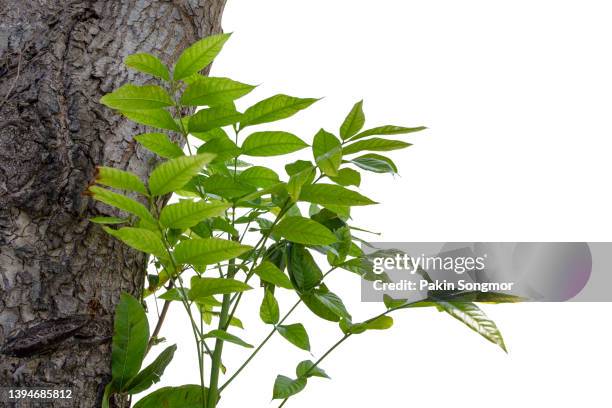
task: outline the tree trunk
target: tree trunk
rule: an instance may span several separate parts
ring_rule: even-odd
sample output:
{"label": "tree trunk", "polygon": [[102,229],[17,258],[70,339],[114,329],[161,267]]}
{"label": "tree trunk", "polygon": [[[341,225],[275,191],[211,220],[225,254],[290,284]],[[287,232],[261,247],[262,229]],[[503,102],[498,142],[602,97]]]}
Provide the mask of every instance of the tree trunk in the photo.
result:
{"label": "tree trunk", "polygon": [[74,399],[69,403],[52,406],[99,407],[104,386],[110,380],[110,338],[112,334],[112,316],[121,291],[137,294],[142,287],[146,268],[146,257],[124,246],[86,219],[95,215],[118,215],[109,208],[83,194],[92,179],[97,165],[118,167],[146,176],[156,163],[155,158],[135,145],[133,136],[143,130],[98,103],[100,97],[128,81],[145,82],[149,79],[122,66],[123,57],[138,52],[153,53],[165,61],[173,61],[186,46],[204,36],[221,31],[220,22],[225,0],[0,0],[0,353],[0,386],[72,388]]}

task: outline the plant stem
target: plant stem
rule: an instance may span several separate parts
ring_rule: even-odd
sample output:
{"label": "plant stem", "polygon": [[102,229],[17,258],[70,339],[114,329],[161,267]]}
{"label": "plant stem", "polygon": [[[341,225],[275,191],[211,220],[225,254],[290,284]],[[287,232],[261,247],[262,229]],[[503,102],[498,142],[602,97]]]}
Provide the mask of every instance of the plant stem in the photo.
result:
{"label": "plant stem", "polygon": [[156,325],[153,332],[150,337],[145,353],[145,357],[150,350],[153,345],[153,340],[157,338],[161,329],[170,306],[171,301],[166,300],[162,308],[161,314],[160,314]]}
{"label": "plant stem", "polygon": [[[250,362],[270,339],[276,331],[278,326],[282,325],[284,322],[302,302],[302,299],[300,298],[274,327],[258,346],[245,361],[229,379],[219,388],[219,393],[230,384]],[[333,267],[324,274],[323,279],[329,275],[333,271],[338,267]]]}
{"label": "plant stem", "polygon": [[297,307],[302,301],[300,298],[284,316],[274,327],[264,339],[245,361],[229,379],[219,388],[219,392],[220,392],[231,383],[250,362],[257,354],[274,334],[276,331],[278,326],[282,324],[288,317]]}

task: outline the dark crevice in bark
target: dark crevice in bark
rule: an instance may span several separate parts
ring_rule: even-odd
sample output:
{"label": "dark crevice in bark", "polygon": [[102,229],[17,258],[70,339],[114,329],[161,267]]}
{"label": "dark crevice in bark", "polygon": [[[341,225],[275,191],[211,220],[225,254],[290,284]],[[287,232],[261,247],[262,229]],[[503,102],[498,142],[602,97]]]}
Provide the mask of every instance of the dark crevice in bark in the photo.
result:
{"label": "dark crevice in bark", "polygon": [[126,55],[138,52],[151,52],[166,61],[173,61],[185,47],[203,36],[221,31],[220,20],[225,0],[130,0],[112,1],[0,0],[0,354],[0,385],[69,387],[74,390],[78,407],[99,407],[101,390],[110,377],[110,337],[112,333],[112,314],[121,291],[138,294],[144,279],[146,260],[143,255],[124,246],[104,234],[99,227],[88,222],[86,218],[97,215],[118,215],[111,208],[95,202],[83,193],[92,178],[97,164],[123,168],[145,177],[158,160],[134,143],[133,136],[146,130],[127,121],[98,103],[102,95],[127,82],[146,83],[150,78],[125,69],[122,62]]}

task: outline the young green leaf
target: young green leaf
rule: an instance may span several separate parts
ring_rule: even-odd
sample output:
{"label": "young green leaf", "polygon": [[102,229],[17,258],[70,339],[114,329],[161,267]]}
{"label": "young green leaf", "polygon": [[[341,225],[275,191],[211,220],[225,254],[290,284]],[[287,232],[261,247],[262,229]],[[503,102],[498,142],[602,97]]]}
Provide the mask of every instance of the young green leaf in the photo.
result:
{"label": "young green leaf", "polygon": [[330,179],[336,183],[343,186],[349,186],[353,185],[354,186],[359,187],[361,181],[361,177],[359,172],[349,168],[340,169],[335,177],[329,176]]}
{"label": "young green leaf", "polygon": [[128,197],[97,186],[89,186],[89,192],[92,193],[93,198],[106,204],[135,215],[139,217],[143,220],[150,223],[155,224],[156,222],[154,218],[144,205]]}
{"label": "young green leaf", "polygon": [[139,301],[132,296],[126,293],[122,293],[118,304],[115,311],[114,330],[112,341],[111,363],[113,388],[117,390],[123,390],[130,379],[137,375],[140,369],[146,351],[149,335],[149,327],[145,312]]}
{"label": "young green leaf", "polygon": [[185,90],[180,100],[180,104],[188,106],[200,106],[205,105],[212,106],[225,104],[241,97],[249,93],[255,88],[254,86],[238,82],[227,78],[209,77],[202,77],[189,85]]}
{"label": "young green leaf", "polygon": [[218,339],[235,344],[248,348],[254,348],[251,344],[245,342],[237,336],[230,334],[223,330],[213,330],[202,336],[205,338],[214,338]]}
{"label": "young green leaf", "polygon": [[181,131],[181,129],[170,113],[164,109],[150,109],[148,110],[119,110],[123,115],[134,122],[156,128],[169,130],[179,132]]}
{"label": "young green leaf", "polygon": [[138,192],[144,195],[148,195],[146,187],[139,177],[133,173],[109,167],[99,166],[96,169],[96,177],[95,179],[96,183],[119,189]]}
{"label": "young green leaf", "polygon": [[183,200],[177,203],[165,206],[161,211],[159,220],[162,225],[168,228],[181,229],[189,228],[199,223],[204,219],[223,215],[226,209],[230,207],[229,203],[218,201],[207,202],[201,201],[196,202],[189,200]]}
{"label": "young green leaf", "polygon": [[157,234],[147,229],[131,227],[124,227],[116,230],[106,227],[102,227],[106,232],[133,248],[146,253],[151,254],[161,259],[169,259],[169,255],[160,238]]}
{"label": "young green leaf", "polygon": [[[304,389],[308,381],[304,378],[292,379],[288,377],[282,375],[278,375],[275,381],[273,389],[273,399],[283,399],[288,398],[298,393]],[[141,407],[134,407],[137,408],[143,408]]]}
{"label": "young green leaf", "polygon": [[314,184],[304,186],[303,185],[299,200],[324,205],[331,205],[354,206],[375,204],[377,203],[364,196],[356,192],[337,185],[325,184]]}
{"label": "young green leaf", "polygon": [[139,86],[130,84],[126,84],[112,92],[103,96],[100,100],[101,103],[113,109],[129,111],[147,110],[156,109],[173,106],[174,102],[164,89],[155,85],[149,85]]}
{"label": "young green leaf", "polygon": [[144,147],[154,153],[163,158],[170,159],[182,156],[184,153],[180,147],[169,139],[168,136],[162,133],[144,133],[134,137],[137,142],[139,142]]}
{"label": "young green leaf", "polygon": [[214,107],[200,110],[192,116],[190,117],[188,125],[189,132],[197,132],[195,133],[207,132],[217,128],[237,123],[241,119],[242,114],[234,109],[234,108],[223,105],[223,106]]}
{"label": "young green leaf", "polygon": [[152,195],[157,196],[167,194],[177,190],[181,188],[202,169],[204,165],[210,162],[215,156],[211,154],[200,154],[193,156],[182,156],[165,162],[156,167],[152,172],[149,179],[149,187]]}
{"label": "young green leaf", "polygon": [[248,168],[241,173],[238,178],[239,182],[257,187],[269,187],[279,183],[280,182],[278,174],[272,170],[268,168],[261,166],[253,166]]}
{"label": "young green leaf", "polygon": [[166,66],[156,57],[150,54],[144,53],[140,53],[127,56],[124,61],[125,65],[138,71],[152,75],[166,81],[170,80],[169,72]]}
{"label": "young green leaf", "polygon": [[127,383],[123,391],[129,394],[137,394],[147,389],[155,383],[159,382],[165,369],[171,361],[177,348],[176,345],[171,345],[161,352],[157,358],[152,363],[146,367]]}
{"label": "young green leaf", "polygon": [[296,374],[298,378],[302,377],[307,378],[313,377],[330,378],[325,372],[325,371],[317,366],[315,366],[313,362],[309,360],[304,360],[297,365],[296,370]]}
{"label": "young green leaf", "polygon": [[345,119],[340,128],[340,135],[343,140],[348,139],[356,134],[360,131],[363,126],[365,122],[365,116],[362,109],[363,101],[358,101],[353,107]]}
{"label": "young green leaf", "polygon": [[281,155],[291,153],[303,149],[309,145],[296,136],[290,133],[281,131],[264,131],[262,132],[256,132],[248,136],[243,143],[242,148],[243,154],[250,156],[263,156],[261,157]]}
{"label": "young green leaf", "polygon": [[279,319],[279,308],[278,303],[271,290],[265,288],[264,292],[264,296],[260,308],[260,317],[263,322],[267,324],[274,324],[278,323]]}
{"label": "young green leaf", "polygon": [[189,295],[191,300],[219,294],[228,294],[236,292],[240,292],[252,289],[250,286],[240,281],[227,278],[208,278],[194,277],[192,280]]}
{"label": "young green leaf", "polygon": [[468,302],[440,301],[433,301],[437,306],[476,332],[489,341],[497,345],[507,352],[507,350],[501,333],[494,322],[476,305]]}
{"label": "young green leaf", "polygon": [[323,274],[310,253],[303,245],[292,244],[289,251],[287,261],[288,259],[287,267],[293,286],[300,291],[308,291],[317,286],[321,281],[323,277]]}
{"label": "young green leaf", "polygon": [[384,156],[372,153],[370,153],[350,160],[350,164],[351,163],[355,164],[356,166],[365,170],[377,173],[389,173],[396,174],[398,170],[394,162],[390,159]]}
{"label": "young green leaf", "polygon": [[294,289],[288,277],[275,265],[271,262],[265,260],[252,271],[259,276],[261,280],[275,285],[287,289]]}
{"label": "young green leaf", "polygon": [[226,41],[228,40],[231,34],[218,34],[206,37],[202,39],[185,49],[179,57],[174,68],[173,79],[180,80],[200,71],[211,63],[221,50]]}
{"label": "young green leaf", "polygon": [[248,126],[259,124],[272,122],[290,117],[299,111],[308,107],[318,100],[311,98],[298,98],[279,94],[263,100],[257,103],[246,110],[240,124],[240,128],[242,129]]}
{"label": "young green leaf", "polygon": [[203,265],[208,265],[236,257],[253,248],[236,242],[217,238],[209,238],[207,239],[193,239],[180,242],[175,248],[174,254],[176,262],[180,264]]}
{"label": "young green leaf", "polygon": [[152,393],[147,395],[136,403],[133,408],[158,408],[162,407],[183,408],[197,408],[202,407],[206,398],[208,389],[206,387],[203,391],[200,385],[194,385],[190,384],[177,387],[164,387],[157,390]]}
{"label": "young green leaf", "polygon": [[332,134],[321,128],[314,137],[312,149],[315,161],[322,172],[329,176],[336,176],[340,165],[341,164],[343,151],[340,141]]}
{"label": "young green leaf", "polygon": [[352,141],[363,138],[368,136],[379,135],[389,135],[404,134],[416,132],[421,131],[426,129],[426,127],[421,127],[409,128],[397,126],[390,125],[386,125],[364,131],[351,138]]}
{"label": "young green leaf", "polygon": [[345,155],[352,154],[363,151],[388,151],[400,149],[412,146],[412,144],[401,141],[378,138],[372,138],[370,139],[362,140],[352,143],[348,145],[343,148],[343,152]]}
{"label": "young green leaf", "polygon": [[324,226],[314,221],[307,218],[296,216],[284,217],[281,222],[275,227],[274,232],[290,241],[307,245],[328,245],[337,241],[337,237]]}
{"label": "young green leaf", "polygon": [[277,326],[277,330],[283,337],[296,346],[301,349],[308,351],[310,351],[310,344],[308,335],[305,329],[302,324],[298,323],[297,324],[285,325],[281,325]]}

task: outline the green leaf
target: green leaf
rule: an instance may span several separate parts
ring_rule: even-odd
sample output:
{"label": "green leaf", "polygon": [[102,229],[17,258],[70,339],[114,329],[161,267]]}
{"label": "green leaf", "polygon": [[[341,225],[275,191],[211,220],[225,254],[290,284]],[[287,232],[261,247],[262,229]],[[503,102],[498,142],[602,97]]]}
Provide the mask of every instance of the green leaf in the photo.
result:
{"label": "green leaf", "polygon": [[377,173],[390,173],[394,174],[398,171],[397,167],[393,161],[387,157],[378,154],[370,153],[350,160],[350,162],[363,169],[369,171]]}
{"label": "green leaf", "polygon": [[262,132],[256,132],[248,136],[244,141],[242,147],[243,154],[250,156],[258,156],[263,157],[281,155],[291,153],[303,149],[309,145],[296,136],[290,133],[281,131],[264,131]]}
{"label": "green leaf", "polygon": [[123,390],[128,381],[135,376],[139,371],[146,351],[149,335],[149,327],[144,309],[137,299],[126,293],[122,293],[118,304],[115,311],[114,326],[114,332],[112,340],[112,345],[111,360],[113,388],[117,390]]}
{"label": "green leaf", "polygon": [[308,335],[305,329],[302,324],[298,323],[297,324],[285,325],[281,325],[277,326],[277,331],[286,339],[291,343],[303,350],[310,351],[310,344]]}
{"label": "green leaf", "polygon": [[260,308],[260,317],[263,322],[267,324],[274,324],[278,323],[279,319],[279,308],[278,303],[272,291],[268,289],[264,289],[264,296]]}
{"label": "green leaf", "polygon": [[116,230],[106,227],[102,228],[109,234],[119,239],[129,246],[140,251],[150,254],[162,259],[169,259],[168,253],[162,242],[160,237],[152,231],[143,228],[125,227]]}
{"label": "green leaf", "polygon": [[181,129],[170,113],[166,110],[162,109],[150,109],[148,110],[121,110],[120,112],[126,117],[134,122],[156,128],[169,130],[177,132],[181,132]]}
{"label": "green leaf", "polygon": [[255,187],[234,180],[234,178],[229,176],[224,176],[216,174],[206,179],[203,183],[204,188],[207,193],[211,193],[230,200],[234,198],[246,195],[254,191]]}
{"label": "green leaf", "polygon": [[294,289],[288,277],[275,265],[271,262],[265,260],[252,271],[259,276],[261,280],[275,285],[286,289]]}
{"label": "green leaf", "polygon": [[199,139],[206,142],[218,137],[223,137],[228,138],[228,136],[226,132],[221,128],[215,128],[205,132],[194,132],[190,130],[190,134]]}
{"label": "green leaf", "polygon": [[363,126],[365,122],[365,116],[362,109],[363,101],[358,101],[353,107],[345,119],[340,128],[340,135],[343,140],[348,139],[356,134],[360,131]]}
{"label": "green leaf", "polygon": [[303,185],[299,200],[324,205],[330,205],[353,206],[377,204],[375,202],[364,196],[356,192],[337,185],[325,184],[314,184],[304,186]]}
{"label": "green leaf", "polygon": [[489,341],[497,345],[507,352],[501,333],[494,322],[488,318],[486,314],[474,303],[449,301],[434,301],[440,308],[476,332]]}
{"label": "green leaf", "polygon": [[296,374],[298,378],[302,377],[303,378],[317,377],[326,378],[330,378],[325,372],[325,371],[317,366],[315,366],[313,362],[309,360],[304,360],[297,365],[296,370]]}
{"label": "green leaf", "polygon": [[306,184],[310,184],[314,180],[315,172],[315,167],[309,162],[300,160],[292,164],[285,166],[290,178],[287,184],[287,191],[291,198],[296,202],[298,202],[302,187]]}
{"label": "green leaf", "polygon": [[188,77],[193,74],[199,72],[211,63],[221,50],[226,41],[228,40],[231,34],[218,34],[206,37],[202,39],[185,49],[179,57],[174,68],[173,79],[178,80]]}
{"label": "green leaf", "polygon": [[128,221],[127,219],[116,217],[106,217],[103,216],[99,217],[93,217],[88,220],[92,222],[99,224],[116,224],[127,223]]}
{"label": "green leaf", "polygon": [[389,316],[379,316],[379,317],[360,323],[353,323],[349,320],[343,318],[340,322],[340,327],[344,334],[360,334],[368,330],[385,330],[391,328],[393,324],[393,319]]}
{"label": "green leaf", "polygon": [[345,155],[352,154],[365,150],[370,151],[388,151],[400,149],[412,146],[412,144],[401,141],[378,138],[370,138],[372,139],[361,140],[354,143],[348,145],[343,148],[343,152]]}
{"label": "green leaf", "polygon": [[252,166],[241,173],[238,178],[239,181],[245,184],[248,184],[257,187],[269,187],[279,183],[279,177],[277,173],[270,169],[262,166]]}
{"label": "green leaf", "polygon": [[241,151],[239,147],[228,137],[224,135],[224,136],[215,137],[204,144],[198,148],[198,153],[212,153],[216,155],[214,162],[224,163],[229,160],[233,159],[239,155]]}
{"label": "green leaf", "polygon": [[310,252],[301,245],[296,244],[292,244],[289,251],[287,267],[293,286],[300,291],[308,291],[316,286],[321,282],[323,275],[320,269],[314,260]]}
{"label": "green leaf", "polygon": [[177,348],[175,344],[164,349],[155,360],[151,364],[146,367],[127,383],[124,391],[130,394],[137,394],[147,389],[155,383],[159,382],[165,369],[171,361]]}
{"label": "green leaf", "polygon": [[234,335],[230,334],[223,330],[213,330],[202,336],[205,338],[214,338],[218,339],[235,344],[248,348],[254,348],[251,344],[245,342],[238,337]]}
{"label": "green leaf", "polygon": [[147,189],[139,177],[132,173],[114,168],[101,166],[96,167],[96,177],[95,179],[96,183],[119,189],[138,192],[144,195],[148,195]]}
{"label": "green leaf", "polygon": [[154,153],[163,158],[170,159],[182,156],[184,155],[182,149],[168,138],[168,136],[162,133],[144,133],[134,137],[142,146]]}
{"label": "green leaf", "polygon": [[324,226],[307,218],[296,216],[284,217],[281,222],[275,227],[274,232],[290,241],[307,245],[328,245],[337,241],[336,236]]}
{"label": "green leaf", "polygon": [[220,216],[224,214],[226,209],[230,207],[229,203],[217,201],[208,202],[200,201],[196,202],[189,200],[184,200],[177,203],[168,205],[162,209],[159,220],[162,225],[168,228],[185,229],[194,226],[206,218]]}
{"label": "green leaf", "polygon": [[263,100],[257,103],[246,110],[240,124],[240,129],[253,125],[272,122],[290,117],[299,111],[308,107],[318,100],[311,98],[300,98],[279,94]]}
{"label": "green leaf", "polygon": [[100,100],[101,103],[113,109],[131,111],[158,109],[175,105],[172,99],[163,88],[155,85],[149,85],[139,86],[130,84],[126,84],[112,92],[103,96]]}
{"label": "green leaf", "polygon": [[180,264],[203,265],[208,265],[220,262],[228,259],[235,258],[253,248],[236,242],[217,238],[208,238],[206,239],[193,239],[181,242],[175,247],[174,254],[176,262]]}
{"label": "green leaf", "polygon": [[[283,399],[288,398],[298,393],[304,389],[308,381],[304,378],[292,379],[288,377],[282,375],[278,375],[275,381],[273,389],[273,399]],[[134,407],[137,408],[142,408],[140,407]]]}
{"label": "green leaf", "polygon": [[188,127],[190,132],[198,132],[198,133],[211,131],[213,129],[237,123],[241,119],[242,115],[241,113],[230,107],[223,106],[221,107],[216,107],[200,110],[192,116],[190,117]]}
{"label": "green leaf", "polygon": [[388,310],[389,309],[399,307],[406,304],[407,303],[407,299],[395,299],[390,296],[384,293],[383,298],[384,303]]}
{"label": "green leaf", "polygon": [[128,197],[97,186],[89,186],[89,192],[93,194],[93,198],[106,204],[135,215],[147,222],[155,224],[156,222],[151,214],[144,205]]}
{"label": "green leaf", "polygon": [[127,56],[124,61],[125,65],[138,71],[152,75],[166,81],[170,80],[169,72],[166,66],[156,57],[150,54],[144,53],[140,53]]}
{"label": "green leaf", "polygon": [[364,131],[351,138],[351,140],[355,140],[363,138],[368,136],[379,135],[389,135],[404,134],[416,132],[421,131],[426,129],[426,127],[421,127],[409,128],[397,126],[390,125],[386,125]]}
{"label": "green leaf", "polygon": [[392,317],[388,316],[380,316],[373,320],[369,321],[365,323],[367,331],[368,330],[385,330],[391,328],[393,325],[393,321]]}
{"label": "green leaf", "polygon": [[343,149],[339,140],[332,134],[321,128],[317,133],[314,138],[312,147],[315,161],[323,173],[330,176],[336,176],[342,160]]}
{"label": "green leaf", "polygon": [[334,313],[339,317],[345,319],[351,320],[351,316],[344,305],[341,299],[335,294],[331,292],[318,289],[312,293],[315,298],[322,304]]}
{"label": "green leaf", "polygon": [[333,181],[338,184],[344,186],[348,186],[352,185],[358,187],[359,187],[361,180],[361,176],[359,172],[355,170],[348,168],[340,169],[335,177],[328,177]]}
{"label": "green leaf", "polygon": [[206,400],[207,388],[205,388],[203,393],[200,385],[185,385],[177,387],[163,387],[146,396],[135,404],[133,408],[159,408],[163,407],[174,408],[201,408]]}
{"label": "green leaf", "polygon": [[225,104],[243,96],[254,90],[255,86],[242,83],[226,78],[202,77],[188,86],[185,90],[180,100],[182,105],[191,106],[200,106],[205,105],[212,106]]}
{"label": "green leaf", "polygon": [[250,286],[240,281],[227,278],[204,278],[198,277],[192,279],[190,291],[189,295],[191,300],[219,294],[228,294],[236,292],[240,292],[252,289]]}
{"label": "green leaf", "polygon": [[193,156],[183,156],[166,161],[155,168],[152,172],[149,179],[149,188],[153,196],[158,196],[170,193],[181,188],[186,184],[202,169],[204,165],[210,162],[214,157],[214,155],[208,154],[201,154]]}

